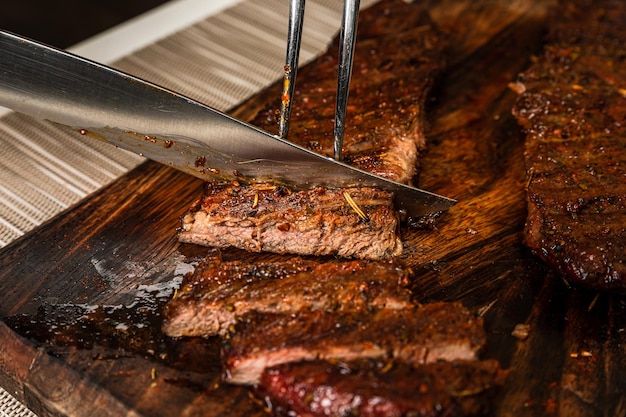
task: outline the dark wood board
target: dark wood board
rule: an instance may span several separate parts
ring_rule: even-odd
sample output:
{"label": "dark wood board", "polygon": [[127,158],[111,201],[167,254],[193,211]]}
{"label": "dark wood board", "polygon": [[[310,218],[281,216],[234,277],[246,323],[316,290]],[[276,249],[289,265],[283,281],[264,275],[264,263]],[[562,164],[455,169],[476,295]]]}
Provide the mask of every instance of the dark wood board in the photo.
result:
{"label": "dark wood board", "polygon": [[[429,6],[434,19],[451,37],[448,66],[434,92],[428,111],[429,150],[423,160],[420,187],[458,199],[459,203],[437,220],[432,230],[402,229],[405,252],[401,259],[415,271],[414,293],[417,301],[458,300],[484,315],[489,345],[483,356],[497,358],[511,372],[494,405],[493,416],[603,416],[626,415],[626,309],[623,298],[570,288],[523,246],[523,227],[526,214],[523,135],[510,114],[515,97],[507,86],[541,49],[548,1],[433,1]],[[241,416],[266,415],[248,389],[221,384],[217,339],[170,340],[160,333],[160,311],[182,274],[209,249],[177,243],[175,232],[179,217],[200,193],[202,182],[150,161],[0,251],[0,384],[41,416],[169,416],[178,415]],[[224,252],[225,259],[273,260],[280,255],[252,254],[234,250]],[[530,325],[528,337],[522,340],[510,335],[516,324]],[[237,117],[249,118],[253,109],[244,105],[232,111]]]}

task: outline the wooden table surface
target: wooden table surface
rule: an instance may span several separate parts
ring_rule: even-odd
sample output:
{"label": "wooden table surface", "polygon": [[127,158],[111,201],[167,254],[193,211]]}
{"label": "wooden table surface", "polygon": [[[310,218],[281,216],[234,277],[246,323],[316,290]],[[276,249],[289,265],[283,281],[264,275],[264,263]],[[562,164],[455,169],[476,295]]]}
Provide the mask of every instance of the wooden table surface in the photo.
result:
{"label": "wooden table surface", "polygon": [[[459,203],[437,220],[434,230],[403,229],[402,236],[406,249],[401,259],[416,272],[413,290],[417,301],[458,300],[484,315],[489,347],[483,356],[497,358],[511,372],[494,405],[493,416],[625,416],[626,368],[626,307],[623,298],[572,289],[523,246],[523,229],[526,213],[523,151],[524,137],[510,113],[515,97],[507,85],[541,51],[548,1],[449,1],[430,2],[433,19],[452,36],[447,69],[435,90],[428,111],[430,148],[424,160],[419,184],[422,188],[458,199]],[[177,243],[175,233],[179,217],[200,191],[202,182],[149,161],[68,211],[0,251],[0,385],[20,394],[18,398],[41,415],[65,416],[124,415],[162,416],[181,415],[241,416],[264,415],[263,407],[249,395],[248,389],[221,384],[217,339],[170,340],[160,333],[161,309],[182,276],[208,249]],[[252,255],[236,250],[224,252],[225,259],[270,260],[278,255]],[[523,340],[510,335],[516,324],[529,325],[529,336]],[[246,105],[232,111],[237,117],[250,118]]]}

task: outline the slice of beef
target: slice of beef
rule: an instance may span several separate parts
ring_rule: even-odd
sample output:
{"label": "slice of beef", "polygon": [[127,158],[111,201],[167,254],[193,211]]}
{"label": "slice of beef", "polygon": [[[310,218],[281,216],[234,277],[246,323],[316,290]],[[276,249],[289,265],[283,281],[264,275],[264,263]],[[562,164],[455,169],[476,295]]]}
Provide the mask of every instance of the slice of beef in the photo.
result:
{"label": "slice of beef", "polygon": [[419,307],[398,310],[390,309],[346,313],[321,311],[301,312],[294,314],[276,314],[252,312],[242,317],[231,337],[224,344],[222,355],[226,370],[225,380],[238,384],[254,384],[258,382],[263,369],[283,363],[319,359],[351,360],[361,358],[394,358],[413,364],[431,363],[440,360],[472,360],[483,347],[486,338],[481,319],[476,317],[459,303],[434,303]]}
{"label": "slice of beef", "polygon": [[544,54],[512,86],[520,94],[513,113],[526,132],[526,160],[528,176],[528,214],[526,228],[526,241],[529,247],[573,283],[597,290],[626,291],[626,171],[626,55],[623,46],[626,42],[626,3],[618,0],[592,1],[591,0],[562,1],[553,20]]}
{"label": "slice of beef", "polygon": [[354,261],[321,263],[297,258],[261,264],[254,264],[237,261],[221,262],[220,256],[209,256],[191,274],[185,277],[181,288],[165,308],[163,328],[164,333],[171,337],[224,335],[236,322],[236,318],[250,311],[295,313],[304,310],[319,310],[343,312],[383,308],[400,309],[412,307],[410,292],[407,288],[410,271],[391,261],[380,262]]}
{"label": "slice of beef", "polygon": [[[360,13],[359,26],[349,98],[343,153],[345,162],[367,171],[399,182],[410,183],[417,172],[419,152],[424,148],[424,104],[434,78],[443,66],[443,40],[419,1],[413,4],[398,0],[385,0]],[[260,211],[254,204],[258,191],[242,186],[235,193],[219,185],[210,185],[203,196],[183,218],[179,236],[181,241],[209,246],[242,248],[251,251],[322,255],[328,254],[365,259],[381,259],[400,254],[402,248],[397,233],[397,219],[393,213],[392,196],[377,190],[360,188],[349,191],[366,215],[359,216],[347,203],[342,190],[315,190],[297,193],[272,193],[271,201],[259,201]],[[334,39],[328,51],[299,70],[288,139],[321,154],[333,155],[333,132],[338,54],[338,39]],[[278,82],[241,106],[254,112],[234,111],[259,127],[272,133],[278,133],[277,113],[281,105],[282,82]],[[375,202],[368,208],[367,200]]]}
{"label": "slice of beef", "polygon": [[329,189],[318,188],[313,190],[293,191],[282,186],[225,184],[207,183],[203,197],[197,201],[183,217],[178,236],[181,242],[194,243],[221,248],[235,247],[253,252],[293,253],[315,255],[335,255],[348,258],[381,259],[399,255],[402,251],[402,245],[397,232],[399,219],[393,207],[393,199],[390,193],[371,188]]}
{"label": "slice of beef", "polygon": [[413,416],[419,417],[466,416],[487,415],[492,398],[504,381],[506,374],[495,360],[481,361],[440,361],[415,367],[402,362],[381,361],[365,359],[351,362],[337,361],[333,362],[315,361],[283,364],[268,368],[262,374],[259,386],[259,394],[264,398],[274,415],[283,416],[296,415],[314,417],[337,416],[385,417]]}

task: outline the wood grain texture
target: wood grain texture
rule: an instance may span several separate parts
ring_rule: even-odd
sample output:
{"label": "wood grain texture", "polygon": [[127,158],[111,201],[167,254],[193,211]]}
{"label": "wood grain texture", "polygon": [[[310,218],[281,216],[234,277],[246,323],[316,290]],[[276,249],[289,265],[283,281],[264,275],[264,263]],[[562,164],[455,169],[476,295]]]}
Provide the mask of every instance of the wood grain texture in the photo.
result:
{"label": "wood grain texture", "polygon": [[[484,356],[498,359],[511,373],[496,402],[493,416],[562,416],[625,415],[626,327],[625,299],[571,289],[521,244],[526,208],[523,136],[510,113],[515,96],[506,86],[529,64],[532,54],[541,52],[548,1],[496,1],[426,1],[434,19],[450,38],[448,69],[440,79],[428,109],[428,151],[422,163],[419,187],[458,199],[460,203],[437,219],[432,229],[402,228],[402,238],[406,248],[401,260],[416,272],[412,287],[416,301],[458,301],[484,315],[488,335],[488,348]],[[263,406],[245,389],[221,384],[217,339],[170,340],[160,333],[161,311],[179,277],[209,250],[176,242],[178,218],[200,193],[202,182],[162,166],[149,162],[0,251],[0,382],[40,415],[63,416],[92,416],[95,409],[107,409],[107,415],[176,416],[264,416]],[[254,254],[225,250],[224,259],[277,260],[280,255]],[[528,338],[518,339],[510,334],[517,324],[529,325]],[[244,103],[232,113],[249,120],[255,109]],[[279,94],[272,87],[259,96]]]}

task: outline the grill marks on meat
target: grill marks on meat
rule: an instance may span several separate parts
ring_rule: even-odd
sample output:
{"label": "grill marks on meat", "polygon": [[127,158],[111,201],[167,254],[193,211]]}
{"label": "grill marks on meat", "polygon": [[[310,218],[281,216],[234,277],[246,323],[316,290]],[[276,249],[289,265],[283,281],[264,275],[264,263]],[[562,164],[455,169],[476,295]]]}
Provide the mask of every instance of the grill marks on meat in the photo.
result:
{"label": "grill marks on meat", "polygon": [[284,364],[266,369],[261,376],[259,388],[275,415],[298,415],[314,417],[357,415],[363,417],[403,416],[428,417],[485,415],[489,407],[489,399],[504,381],[505,373],[501,370],[497,361],[442,361],[414,367],[405,363],[370,360],[359,360],[350,362],[335,362],[315,361]]}
{"label": "grill marks on meat", "polygon": [[402,309],[411,307],[410,292],[406,287],[408,283],[408,271],[390,261],[377,263],[361,261],[322,263],[295,258],[287,261],[259,264],[250,264],[237,261],[222,263],[218,255],[206,259],[196,269],[194,273],[186,276],[182,286],[175,297],[166,305],[163,332],[171,337],[224,335],[236,324],[237,318],[251,311],[292,314],[304,310],[322,310],[329,312],[361,311],[377,308]]}
{"label": "grill marks on meat", "polygon": [[626,160],[626,51],[626,3],[618,0],[596,1],[578,0],[562,3],[554,19],[543,56],[519,78],[513,87],[520,95],[513,112],[526,132],[526,159],[528,174],[528,215],[526,229],[527,245],[574,283],[598,290],[626,291]]}
{"label": "grill marks on meat", "polygon": [[[434,78],[443,66],[443,40],[422,7],[398,0],[381,2],[361,12],[354,60],[343,152],[345,162],[372,173],[403,183],[410,183],[417,172],[418,154],[424,147],[424,104]],[[399,255],[403,249],[397,233],[398,220],[393,212],[392,195],[374,189],[356,188],[348,191],[365,212],[365,216],[358,216],[346,202],[341,190],[317,190],[294,193],[272,194],[271,201],[254,189],[247,187],[229,188],[217,185],[209,185],[204,195],[183,218],[179,237],[181,241],[222,248],[235,247],[256,252],[260,251],[306,255],[336,255],[349,258],[382,259]],[[318,153],[333,156],[334,102],[338,61],[338,39],[334,39],[329,50],[311,63],[300,69],[294,97],[289,139]],[[282,83],[279,82],[245,105],[262,109],[249,122],[273,133],[278,133],[277,112],[280,108]],[[259,197],[258,209],[251,204],[257,193]]]}
{"label": "grill marks on meat", "polygon": [[[402,244],[397,233],[399,219],[393,207],[393,199],[390,193],[372,188],[330,189],[317,188],[312,190],[294,191],[279,186],[257,185],[248,186],[206,183],[203,197],[195,202],[182,219],[182,224],[178,235],[181,242],[194,243],[221,248],[235,247],[253,252],[291,253],[313,255],[335,255],[348,258],[381,259],[399,255],[402,251]],[[350,204],[349,198],[356,204],[356,208]]]}
{"label": "grill marks on meat", "polygon": [[416,365],[430,363],[442,360],[475,360],[479,351],[484,347],[486,337],[481,319],[476,317],[459,303],[433,303],[424,306],[399,310],[385,309],[347,313],[322,311],[301,312],[296,315],[252,312],[242,317],[223,349],[222,355],[226,370],[226,381],[239,384],[257,384],[263,369],[283,363],[320,359],[337,360],[351,360],[362,358],[396,359]]}
{"label": "grill marks on meat", "polygon": [[[424,127],[424,104],[434,79],[443,66],[443,40],[422,7],[400,1],[379,3],[361,12],[350,88],[343,153],[346,162],[369,172],[408,184],[416,173],[418,152],[425,146]],[[316,60],[299,70],[290,125],[289,139],[316,152],[333,156],[334,99],[336,91],[336,76],[338,64],[338,37],[332,41],[330,49]],[[270,132],[277,133],[276,109],[280,109],[280,90],[278,85],[274,100],[250,122]]]}

